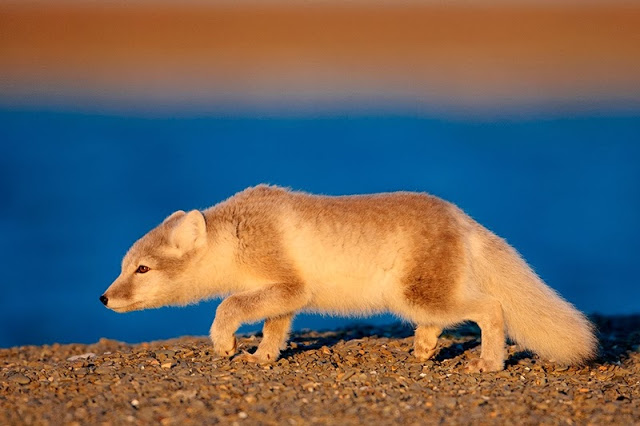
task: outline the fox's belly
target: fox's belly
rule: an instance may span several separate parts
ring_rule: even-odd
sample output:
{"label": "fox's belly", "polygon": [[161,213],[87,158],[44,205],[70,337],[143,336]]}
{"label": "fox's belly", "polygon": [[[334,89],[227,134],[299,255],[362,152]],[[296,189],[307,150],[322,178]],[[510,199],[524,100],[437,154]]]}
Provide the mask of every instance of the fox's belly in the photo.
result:
{"label": "fox's belly", "polygon": [[298,259],[298,269],[311,296],[307,310],[346,315],[370,314],[387,311],[394,303],[400,286],[401,272],[398,265],[392,266],[393,260],[383,264],[360,256],[351,256],[342,252],[342,256],[326,256],[322,259],[315,256],[315,261]]}
{"label": "fox's belly", "polygon": [[312,294],[310,302],[306,307],[307,310],[344,315],[354,315],[371,314],[381,312],[388,310],[391,294],[383,283],[377,282],[370,282],[366,283],[355,280],[351,281],[334,277],[332,281],[327,276],[325,280],[307,282]]}

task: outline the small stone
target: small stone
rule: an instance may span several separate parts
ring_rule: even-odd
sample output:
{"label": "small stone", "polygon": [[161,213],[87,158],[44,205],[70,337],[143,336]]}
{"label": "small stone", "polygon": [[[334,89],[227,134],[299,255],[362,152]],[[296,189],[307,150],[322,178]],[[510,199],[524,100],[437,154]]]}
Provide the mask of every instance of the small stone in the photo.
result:
{"label": "small stone", "polygon": [[241,411],[238,413],[238,417],[241,419],[245,419],[249,416],[248,415],[246,412],[242,411]]}
{"label": "small stone", "polygon": [[179,390],[175,392],[172,396],[172,399],[177,399],[183,401],[187,401],[192,399],[195,398],[196,394],[197,394],[197,390],[193,389],[189,390],[186,390],[182,389],[184,390]]}
{"label": "small stone", "polygon": [[74,361],[83,360],[87,360],[96,357],[96,354],[92,352],[88,352],[83,354],[71,356],[72,357],[67,358],[67,361],[73,362]]}
{"label": "small stone", "polygon": [[138,408],[140,403],[139,400],[135,399],[134,399],[130,401],[131,406],[135,408]]}
{"label": "small stone", "polygon": [[98,366],[94,371],[95,374],[104,375],[113,373],[113,369],[109,367],[105,366]]}
{"label": "small stone", "polygon": [[176,352],[172,350],[161,350],[154,352],[154,353],[157,359],[162,360],[174,357]]}
{"label": "small stone", "polygon": [[80,377],[84,376],[88,373],[88,369],[86,368],[78,368],[74,369],[74,374],[75,372],[76,376]]}
{"label": "small stone", "polygon": [[31,379],[26,376],[22,374],[18,373],[13,375],[8,379],[12,381],[13,382],[21,385],[25,385],[31,383]]}
{"label": "small stone", "polygon": [[337,378],[337,379],[341,381],[345,381],[347,380],[357,372],[354,370],[350,370],[344,373],[340,373]]}
{"label": "small stone", "polygon": [[448,408],[453,409],[456,407],[457,403],[457,399],[455,398],[445,398],[444,403],[444,405]]}

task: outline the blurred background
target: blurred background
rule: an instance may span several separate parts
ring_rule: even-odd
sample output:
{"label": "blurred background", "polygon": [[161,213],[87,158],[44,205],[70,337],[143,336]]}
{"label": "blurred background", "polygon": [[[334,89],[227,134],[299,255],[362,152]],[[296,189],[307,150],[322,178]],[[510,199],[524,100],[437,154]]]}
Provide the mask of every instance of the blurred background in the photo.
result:
{"label": "blurred background", "polygon": [[[619,1],[382,1],[217,1],[1,1],[0,7],[0,346],[91,341],[104,337],[133,342],[207,333],[218,302],[124,314],[107,311],[97,299],[119,273],[120,261],[130,244],[176,209],[206,208],[247,187],[263,182],[324,194],[348,194],[400,190],[426,191],[454,202],[483,224],[512,243],[550,285],[587,313],[624,314],[639,312],[640,204],[640,3]],[[293,327],[324,329],[347,324],[355,319],[300,314]],[[390,315],[360,320],[390,323]],[[256,330],[260,325],[244,326],[242,331]]]}

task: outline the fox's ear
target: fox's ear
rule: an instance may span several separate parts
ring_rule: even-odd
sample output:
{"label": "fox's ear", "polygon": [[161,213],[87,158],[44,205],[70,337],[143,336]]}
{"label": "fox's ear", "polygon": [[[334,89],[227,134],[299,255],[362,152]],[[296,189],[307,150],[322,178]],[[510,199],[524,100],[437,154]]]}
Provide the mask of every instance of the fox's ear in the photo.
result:
{"label": "fox's ear", "polygon": [[182,210],[178,210],[173,213],[165,219],[164,218],[163,224],[166,224],[176,219],[185,215],[186,213]]}
{"label": "fox's ear", "polygon": [[169,231],[169,243],[184,253],[196,248],[200,247],[206,243],[207,236],[205,219],[202,213],[197,210],[193,210],[188,213],[182,212],[182,215],[176,216],[179,212],[174,213],[170,218],[174,216],[173,225]]}

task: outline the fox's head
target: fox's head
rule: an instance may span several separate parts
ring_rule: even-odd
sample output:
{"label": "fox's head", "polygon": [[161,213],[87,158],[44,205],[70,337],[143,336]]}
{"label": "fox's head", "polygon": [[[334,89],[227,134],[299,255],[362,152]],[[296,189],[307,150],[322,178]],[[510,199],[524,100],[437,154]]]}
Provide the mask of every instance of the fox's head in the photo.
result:
{"label": "fox's head", "polygon": [[198,264],[201,260],[208,244],[206,224],[203,214],[199,211],[193,210],[188,213],[177,211],[164,220],[164,222],[134,243],[123,259],[121,273],[100,298],[104,305],[117,312],[125,312],[174,304],[187,304],[194,298],[193,289],[197,276]]}

